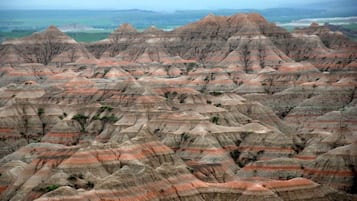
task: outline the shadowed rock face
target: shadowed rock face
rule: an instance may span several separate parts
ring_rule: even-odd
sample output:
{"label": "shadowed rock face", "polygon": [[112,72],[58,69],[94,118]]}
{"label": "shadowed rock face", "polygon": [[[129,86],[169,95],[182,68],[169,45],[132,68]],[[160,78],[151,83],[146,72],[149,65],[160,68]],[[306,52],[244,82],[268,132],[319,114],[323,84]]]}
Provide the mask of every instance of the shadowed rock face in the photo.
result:
{"label": "shadowed rock face", "polygon": [[166,32],[151,27],[141,33],[128,24],[122,25],[105,40],[81,45],[54,27],[25,38],[4,42],[0,47],[0,200],[240,200],[275,200],[279,201],[308,200],[356,200],[356,142],[357,98],[356,44],[341,34],[315,24],[310,27],[289,33],[266,20],[258,14],[240,14],[230,17],[223,17],[210,15],[197,22]]}

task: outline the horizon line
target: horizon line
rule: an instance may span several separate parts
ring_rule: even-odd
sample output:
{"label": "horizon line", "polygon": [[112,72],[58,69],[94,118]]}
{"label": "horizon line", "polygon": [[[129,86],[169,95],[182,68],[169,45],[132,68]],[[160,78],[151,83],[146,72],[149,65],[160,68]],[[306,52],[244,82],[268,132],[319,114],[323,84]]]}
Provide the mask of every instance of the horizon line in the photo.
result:
{"label": "horizon line", "polygon": [[134,8],[122,9],[104,8],[100,8],[96,9],[92,8],[83,9],[79,8],[15,8],[17,9],[9,8],[0,8],[0,11],[56,11],[71,10],[76,11],[74,10],[81,11],[135,11],[156,12],[168,12],[189,11],[223,11],[246,10],[261,11],[273,9],[286,9],[307,10],[323,10],[325,9],[317,8],[304,8],[284,7],[273,7],[269,8],[265,8],[263,9],[255,8],[227,8],[207,9],[183,9],[169,10],[171,9],[159,10],[144,9]]}

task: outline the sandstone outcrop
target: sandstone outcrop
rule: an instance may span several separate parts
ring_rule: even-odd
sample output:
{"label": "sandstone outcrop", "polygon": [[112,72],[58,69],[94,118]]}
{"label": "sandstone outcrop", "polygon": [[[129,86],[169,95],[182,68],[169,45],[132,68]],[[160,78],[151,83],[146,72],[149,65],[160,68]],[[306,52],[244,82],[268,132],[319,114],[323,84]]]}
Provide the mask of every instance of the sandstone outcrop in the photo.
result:
{"label": "sandstone outcrop", "polygon": [[287,200],[339,200],[347,201],[356,200],[356,140],[357,98],[356,43],[337,32],[330,32],[328,28],[314,24],[310,27],[289,32],[269,22],[257,14],[239,14],[229,17],[210,15],[197,22],[169,31],[163,31],[153,27],[140,32],[128,24],[123,24],[105,40],[86,44],[77,42],[54,27],[28,37],[3,42],[0,48],[0,200],[6,200],[200,200]]}

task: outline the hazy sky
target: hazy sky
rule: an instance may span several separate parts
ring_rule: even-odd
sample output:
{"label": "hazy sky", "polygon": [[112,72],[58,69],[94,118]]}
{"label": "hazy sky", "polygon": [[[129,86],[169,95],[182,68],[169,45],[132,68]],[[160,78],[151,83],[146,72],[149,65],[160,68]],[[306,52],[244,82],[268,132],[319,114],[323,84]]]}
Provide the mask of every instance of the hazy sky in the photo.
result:
{"label": "hazy sky", "polygon": [[114,10],[125,9],[140,9],[168,11],[183,9],[214,9],[229,8],[233,9],[252,8],[258,9],[278,7],[299,5],[317,2],[332,1],[330,0],[0,0],[0,9],[110,9]]}

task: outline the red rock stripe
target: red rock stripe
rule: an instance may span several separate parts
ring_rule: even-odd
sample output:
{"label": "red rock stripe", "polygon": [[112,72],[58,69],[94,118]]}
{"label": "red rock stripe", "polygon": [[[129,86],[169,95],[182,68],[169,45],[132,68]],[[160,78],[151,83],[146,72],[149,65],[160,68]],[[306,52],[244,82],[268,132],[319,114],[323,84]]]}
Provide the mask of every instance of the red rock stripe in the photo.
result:
{"label": "red rock stripe", "polygon": [[299,166],[272,166],[266,165],[262,166],[252,165],[248,165],[250,166],[246,166],[242,169],[245,170],[265,170],[269,171],[284,170],[301,170],[301,167]]}
{"label": "red rock stripe", "polygon": [[[81,165],[94,163],[98,163],[98,160],[102,162],[105,162],[121,160],[134,160],[146,158],[152,155],[157,154],[155,155],[160,154],[164,155],[165,154],[172,153],[172,150],[165,146],[159,145],[160,146],[151,147],[150,146],[151,150],[146,150],[142,148],[144,147],[137,147],[137,150],[133,149],[132,150],[128,150],[121,148],[114,150],[107,150],[103,151],[103,150],[96,152],[82,152],[74,154],[73,156],[62,163],[63,165],[67,165],[74,164]],[[135,153],[136,150],[139,153]],[[119,154],[117,155],[113,154],[115,153]]]}
{"label": "red rock stripe", "polygon": [[78,133],[49,133],[45,135],[47,136],[45,137],[51,137],[66,138],[71,138],[76,137],[80,134]]}
{"label": "red rock stripe", "polygon": [[263,150],[273,152],[291,152],[294,150],[291,148],[275,147],[256,146],[241,146],[237,149],[242,150],[252,150],[256,151]]}
{"label": "red rock stripe", "polygon": [[[207,192],[212,192],[212,189],[219,188],[216,190],[223,193],[227,192],[232,193],[241,193],[248,189],[250,189],[258,183],[242,181],[238,181],[223,183],[207,183],[200,181],[196,179],[192,180],[186,180],[189,178],[183,179],[186,177],[178,176],[179,177],[167,179],[174,185],[165,188],[166,183],[165,180],[154,182],[140,186],[136,186],[128,188],[124,190],[98,190],[86,192],[82,194],[82,197],[73,196],[57,197],[52,200],[78,200],[87,198],[91,197],[94,199],[108,200],[129,201],[133,200],[142,201],[154,199],[161,197],[167,198],[171,196],[176,196],[176,194],[183,196],[188,195],[194,195],[197,193],[204,193],[207,189]],[[311,181],[304,179],[299,180],[279,181],[264,182],[260,182],[267,187],[276,189],[280,188],[284,188],[302,187],[300,188],[309,187],[314,187],[315,185]],[[260,188],[261,191],[265,191],[269,189]],[[163,192],[159,192],[159,188],[163,190]],[[177,183],[173,180],[180,181]],[[91,196],[95,195],[95,198]],[[198,190],[200,192],[195,192]]]}
{"label": "red rock stripe", "polygon": [[355,176],[353,172],[352,171],[334,170],[323,170],[319,169],[305,168],[304,171],[305,172],[309,174],[322,175],[327,175],[325,176],[329,175],[342,176]]}
{"label": "red rock stripe", "polygon": [[207,148],[191,147],[180,147],[178,148],[171,148],[174,150],[178,150],[184,152],[190,152],[195,154],[199,153],[214,154],[223,154],[227,153],[227,150],[223,148]]}
{"label": "red rock stripe", "polygon": [[295,158],[303,160],[314,160],[318,157],[316,156],[295,156]]}
{"label": "red rock stripe", "polygon": [[14,130],[10,128],[0,128],[0,132],[6,132],[4,133],[9,132],[13,132]]}
{"label": "red rock stripe", "polygon": [[0,194],[5,191],[7,191],[5,190],[9,187],[7,186],[0,186]]}
{"label": "red rock stripe", "polygon": [[313,186],[318,184],[315,184],[311,181],[307,179],[292,179],[294,180],[282,181],[277,180],[264,182],[265,186],[270,189],[283,188],[288,188],[302,186]]}

